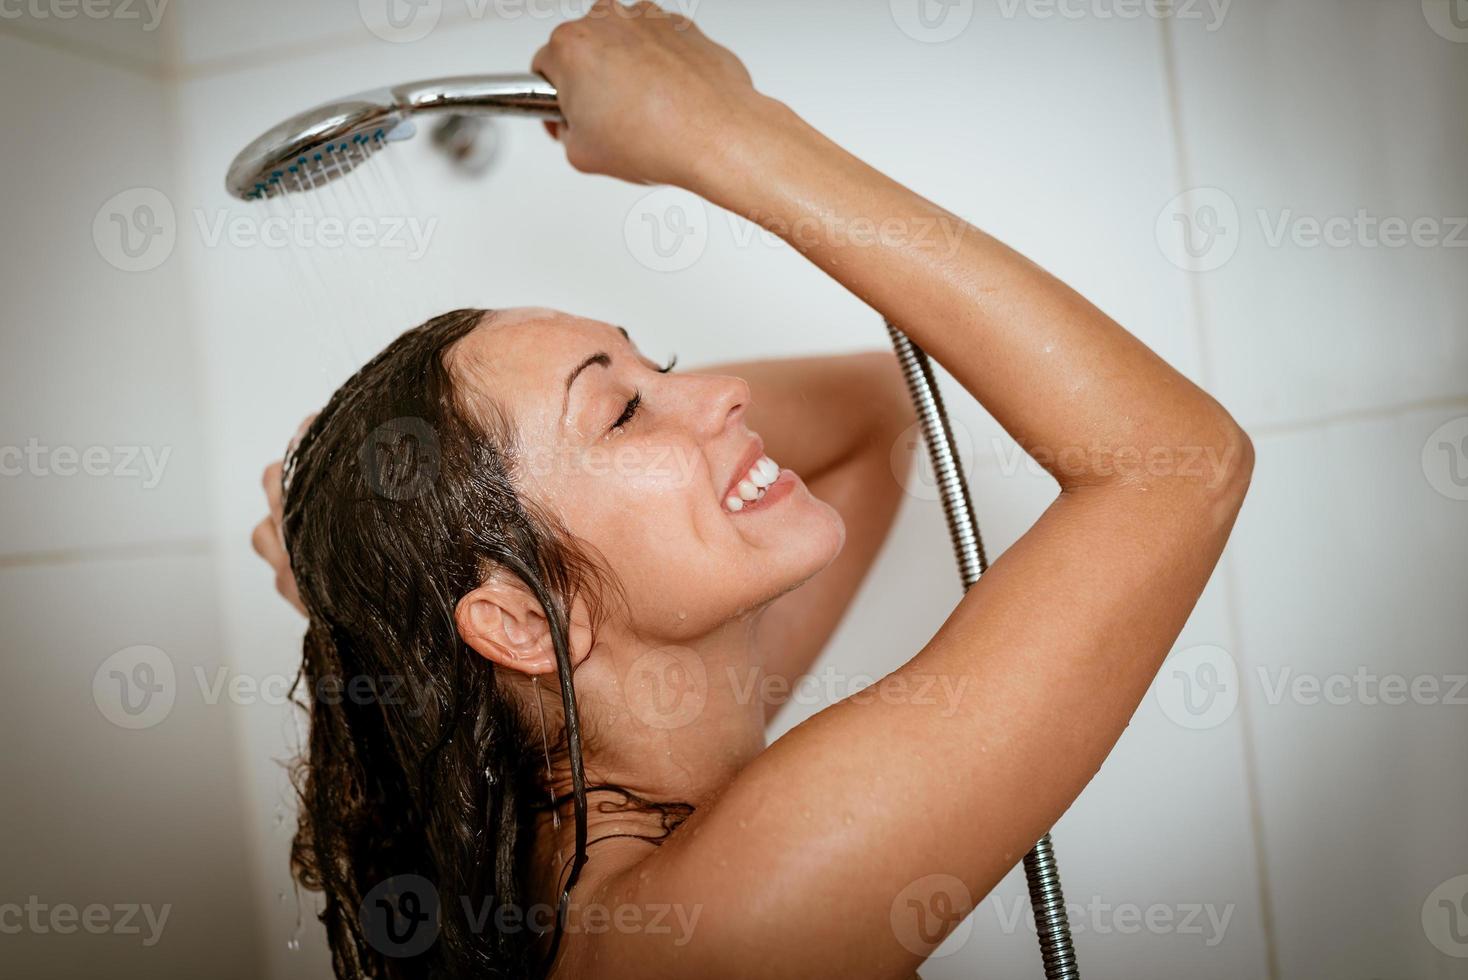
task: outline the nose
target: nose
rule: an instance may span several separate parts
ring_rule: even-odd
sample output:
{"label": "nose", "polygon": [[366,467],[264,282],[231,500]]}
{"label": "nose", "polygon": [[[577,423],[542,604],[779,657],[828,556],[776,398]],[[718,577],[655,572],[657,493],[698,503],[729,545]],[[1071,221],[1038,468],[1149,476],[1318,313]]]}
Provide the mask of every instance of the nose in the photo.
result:
{"label": "nose", "polygon": [[734,376],[708,375],[700,379],[706,390],[698,393],[696,404],[703,406],[700,419],[700,427],[707,435],[717,435],[742,418],[743,414],[751,399],[750,389],[744,379]]}

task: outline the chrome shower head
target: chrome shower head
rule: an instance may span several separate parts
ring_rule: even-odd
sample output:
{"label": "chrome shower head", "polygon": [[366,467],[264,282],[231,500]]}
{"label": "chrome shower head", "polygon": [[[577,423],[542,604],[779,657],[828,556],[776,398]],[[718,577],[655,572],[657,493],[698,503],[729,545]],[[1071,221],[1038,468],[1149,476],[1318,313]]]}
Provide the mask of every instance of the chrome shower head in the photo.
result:
{"label": "chrome shower head", "polygon": [[523,115],[549,119],[560,119],[556,89],[540,75],[527,73],[440,78],[373,90],[316,106],[271,128],[240,151],[228,169],[226,185],[230,195],[247,200],[262,199],[289,192],[309,190],[349,172],[390,142],[411,137],[416,130],[412,117],[429,113]]}

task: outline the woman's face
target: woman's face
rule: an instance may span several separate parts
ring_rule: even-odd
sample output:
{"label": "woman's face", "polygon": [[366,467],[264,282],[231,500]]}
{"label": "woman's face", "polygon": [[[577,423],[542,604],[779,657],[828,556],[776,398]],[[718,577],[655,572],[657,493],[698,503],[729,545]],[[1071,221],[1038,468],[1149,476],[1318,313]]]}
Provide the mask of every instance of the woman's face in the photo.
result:
{"label": "woman's face", "polygon": [[744,422],[751,391],[736,377],[661,371],[616,326],[547,309],[517,308],[496,313],[454,346],[450,361],[457,383],[502,405],[516,425],[521,453],[516,465],[526,495],[558,515],[575,536],[598,552],[625,589],[632,629],[645,638],[672,640],[693,638],[792,589],[826,566],[840,550],[845,530],[835,509],[815,498],[792,470],[761,465],[762,441]]}

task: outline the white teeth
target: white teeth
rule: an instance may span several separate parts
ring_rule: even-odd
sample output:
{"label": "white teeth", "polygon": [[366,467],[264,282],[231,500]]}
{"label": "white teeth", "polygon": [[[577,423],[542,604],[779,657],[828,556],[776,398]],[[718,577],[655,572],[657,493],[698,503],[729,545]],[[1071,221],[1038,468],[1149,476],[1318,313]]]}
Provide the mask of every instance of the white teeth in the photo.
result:
{"label": "white teeth", "polygon": [[736,485],[733,492],[724,501],[725,508],[733,513],[741,510],[746,503],[750,503],[762,498],[766,489],[778,478],[781,469],[769,456],[762,456],[749,469],[743,478]]}

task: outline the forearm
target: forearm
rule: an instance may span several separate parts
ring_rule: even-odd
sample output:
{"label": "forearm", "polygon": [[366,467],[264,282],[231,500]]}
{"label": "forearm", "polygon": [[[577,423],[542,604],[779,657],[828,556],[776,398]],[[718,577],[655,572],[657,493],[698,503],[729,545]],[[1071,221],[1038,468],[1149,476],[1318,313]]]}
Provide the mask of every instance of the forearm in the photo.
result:
{"label": "forearm", "polygon": [[805,256],[909,334],[952,373],[1018,441],[1056,476],[1063,488],[1160,476],[1190,476],[1148,465],[1149,459],[1183,460],[1182,450],[1199,450],[1226,468],[1239,447],[1236,426],[1214,401],[1073,290],[1007,246],[890,179],[825,138],[779,102],[758,101],[717,157],[696,168],[687,182],[690,190],[781,235]]}

